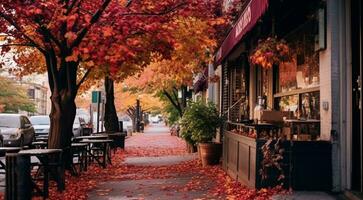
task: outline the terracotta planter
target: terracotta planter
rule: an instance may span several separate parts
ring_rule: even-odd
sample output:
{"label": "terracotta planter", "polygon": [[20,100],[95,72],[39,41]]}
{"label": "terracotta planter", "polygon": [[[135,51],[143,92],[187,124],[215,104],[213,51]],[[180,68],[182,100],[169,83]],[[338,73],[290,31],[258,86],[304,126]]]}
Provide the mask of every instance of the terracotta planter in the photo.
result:
{"label": "terracotta planter", "polygon": [[219,163],[222,152],[222,144],[220,143],[201,143],[198,145],[199,155],[203,166],[220,164]]}

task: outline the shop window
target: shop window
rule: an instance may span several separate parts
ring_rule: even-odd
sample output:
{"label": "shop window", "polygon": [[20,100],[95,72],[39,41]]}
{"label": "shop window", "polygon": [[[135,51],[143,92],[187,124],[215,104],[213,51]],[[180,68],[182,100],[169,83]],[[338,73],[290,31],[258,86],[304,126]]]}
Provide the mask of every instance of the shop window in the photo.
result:
{"label": "shop window", "polygon": [[228,86],[229,92],[229,104],[228,119],[233,122],[240,122],[244,120],[249,119],[249,114],[248,91],[248,81],[249,83],[248,76],[249,72],[243,63],[243,61],[238,62],[239,66],[237,64],[232,67],[231,65],[229,72],[229,82]]}
{"label": "shop window", "polygon": [[279,92],[284,92],[299,89],[303,89],[317,87],[319,86],[319,54],[316,50],[316,41],[317,33],[316,29],[317,25],[317,21],[312,19],[308,21],[285,37],[288,42],[293,58],[291,62],[286,63],[281,63],[279,67]]}
{"label": "shop window", "polygon": [[320,105],[319,98],[320,94],[319,89],[319,52],[316,47],[318,44],[317,38],[318,38],[318,19],[316,14],[307,16],[307,20],[285,36],[284,38],[288,43],[292,56],[292,60],[289,62],[284,62],[279,65],[276,73],[277,75],[277,87],[275,90],[275,106],[280,110],[293,112],[295,118],[302,119],[320,119]]}
{"label": "shop window", "polygon": [[292,117],[294,118],[303,119],[320,119],[320,93],[321,92],[317,91],[316,92],[312,92],[296,94],[292,95],[278,97],[276,101],[278,105],[276,105],[277,108],[282,111],[292,111],[293,115]]}

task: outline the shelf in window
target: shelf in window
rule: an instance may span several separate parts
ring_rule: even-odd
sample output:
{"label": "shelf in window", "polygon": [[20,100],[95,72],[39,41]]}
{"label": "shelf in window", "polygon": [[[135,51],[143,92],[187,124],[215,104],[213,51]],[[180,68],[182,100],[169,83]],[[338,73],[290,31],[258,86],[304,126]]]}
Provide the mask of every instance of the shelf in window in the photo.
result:
{"label": "shelf in window", "polygon": [[275,99],[277,97],[289,96],[299,94],[306,93],[315,92],[320,90],[320,87],[318,86],[314,87],[313,87],[301,89],[297,89],[290,91],[277,93],[275,94],[274,95]]}

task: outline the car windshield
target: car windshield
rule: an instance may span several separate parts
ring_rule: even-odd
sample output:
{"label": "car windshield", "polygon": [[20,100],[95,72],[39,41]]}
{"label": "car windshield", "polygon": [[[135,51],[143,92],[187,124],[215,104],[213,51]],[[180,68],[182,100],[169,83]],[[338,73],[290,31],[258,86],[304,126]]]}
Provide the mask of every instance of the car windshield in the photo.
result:
{"label": "car windshield", "polygon": [[50,120],[48,116],[43,116],[45,117],[41,116],[42,117],[38,116],[33,116],[35,117],[31,117],[30,120],[33,125],[48,125],[50,124]]}
{"label": "car windshield", "polygon": [[0,127],[11,128],[19,128],[20,126],[20,118],[17,116],[0,116]]}

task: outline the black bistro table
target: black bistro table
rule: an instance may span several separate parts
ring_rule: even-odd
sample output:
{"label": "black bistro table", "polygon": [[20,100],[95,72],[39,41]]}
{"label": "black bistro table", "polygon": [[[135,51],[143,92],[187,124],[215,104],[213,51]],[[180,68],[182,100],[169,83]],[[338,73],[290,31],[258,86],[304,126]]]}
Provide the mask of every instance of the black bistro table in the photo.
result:
{"label": "black bistro table", "polygon": [[[49,195],[49,168],[54,166],[58,168],[61,164],[61,158],[62,150],[60,149],[29,149],[27,150],[23,150],[19,151],[19,155],[20,154],[31,156],[36,156],[39,160],[40,161],[44,171],[43,170],[44,175],[43,182],[43,190],[39,189],[35,182],[33,182],[33,184],[36,190],[42,195],[44,199],[48,197]],[[54,163],[50,162],[50,157],[54,156],[58,157],[57,161]],[[63,184],[58,181],[58,190],[60,186],[59,184]]]}
{"label": "black bistro table", "polygon": [[103,134],[99,134],[97,135],[82,136],[74,137],[73,140],[74,142],[78,142],[82,140],[101,140],[108,139],[108,135]]}
{"label": "black bistro table", "polygon": [[[78,143],[84,143],[88,145],[87,148],[88,157],[92,159],[96,160],[97,163],[104,168],[106,168],[108,161],[111,165],[110,150],[110,143],[114,141],[113,140],[105,139],[85,139],[83,140],[82,140]],[[95,150],[96,149],[92,147],[100,148],[96,150],[101,150],[102,152],[102,159],[100,159],[100,156],[95,155]]]}
{"label": "black bistro table", "polygon": [[86,143],[72,143],[71,146],[71,151],[74,159],[75,156],[78,160],[78,163],[76,163],[72,162],[74,169],[73,169],[76,174],[79,174],[76,169],[75,166],[75,164],[79,164],[79,172],[81,172],[83,170],[87,171],[87,150],[88,144]]}
{"label": "black bistro table", "polygon": [[[21,150],[23,149],[20,147],[0,147],[0,157],[5,157],[6,155],[6,153],[17,153]],[[1,174],[5,174],[7,172],[4,170],[6,170],[6,165],[0,158],[0,169],[3,170],[6,172],[3,173],[3,171],[1,172],[0,173]]]}

